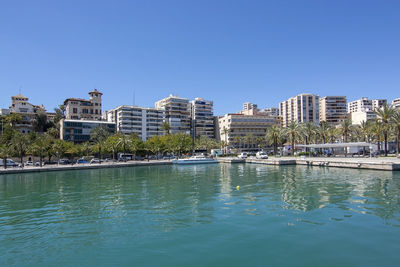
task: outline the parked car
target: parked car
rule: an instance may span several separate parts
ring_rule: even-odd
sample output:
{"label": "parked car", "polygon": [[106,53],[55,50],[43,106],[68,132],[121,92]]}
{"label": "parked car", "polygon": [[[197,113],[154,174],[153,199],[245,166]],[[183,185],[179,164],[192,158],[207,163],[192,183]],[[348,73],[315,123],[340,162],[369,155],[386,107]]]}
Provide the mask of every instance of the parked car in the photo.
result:
{"label": "parked car", "polygon": [[38,161],[37,160],[34,164],[34,166],[40,166],[40,162]]}
{"label": "parked car", "polygon": [[242,153],[238,155],[238,158],[245,159],[249,156],[248,155],[246,152],[242,152]]}
{"label": "parked car", "polygon": [[77,164],[85,164],[90,163],[86,160],[81,158],[77,160],[76,163]]}
{"label": "parked car", "polygon": [[57,161],[46,161],[45,160],[44,165],[53,165],[57,164]]}
{"label": "parked car", "polygon": [[64,165],[71,164],[72,162],[68,159],[60,159],[59,162],[59,164]]}
{"label": "parked car", "polygon": [[101,163],[100,159],[95,158],[91,160],[90,163],[91,164],[96,164],[97,162],[97,164]]}
{"label": "parked car", "polygon": [[[6,166],[9,167],[16,167],[20,165],[14,161],[10,159],[7,159],[6,162]],[[3,167],[4,165],[3,159],[0,159],[0,167]]]}
{"label": "parked car", "polygon": [[33,161],[26,161],[24,165],[27,166],[33,166],[34,165]]}
{"label": "parked car", "polygon": [[260,151],[256,153],[256,158],[259,159],[268,159],[268,154],[266,152]]}

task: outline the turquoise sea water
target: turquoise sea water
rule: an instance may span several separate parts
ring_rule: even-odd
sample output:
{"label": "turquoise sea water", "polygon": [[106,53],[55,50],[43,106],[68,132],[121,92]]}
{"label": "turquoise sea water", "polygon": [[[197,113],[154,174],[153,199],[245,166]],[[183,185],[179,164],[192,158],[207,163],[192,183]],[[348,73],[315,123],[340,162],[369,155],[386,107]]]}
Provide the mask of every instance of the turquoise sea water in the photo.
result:
{"label": "turquoise sea water", "polygon": [[400,172],[392,172],[296,166],[281,167],[244,164],[213,164],[208,165],[140,167],[8,175],[0,176],[0,266],[215,266],[399,266],[400,260]]}

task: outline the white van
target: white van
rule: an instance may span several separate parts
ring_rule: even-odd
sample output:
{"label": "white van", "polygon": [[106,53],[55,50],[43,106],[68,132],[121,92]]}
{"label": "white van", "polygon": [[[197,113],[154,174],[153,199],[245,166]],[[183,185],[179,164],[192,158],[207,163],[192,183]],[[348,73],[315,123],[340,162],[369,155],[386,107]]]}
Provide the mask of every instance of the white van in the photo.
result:
{"label": "white van", "polygon": [[239,156],[238,154],[238,158],[242,159],[246,159],[248,156],[249,155],[245,152],[242,152]]}
{"label": "white van", "polygon": [[256,158],[259,159],[268,159],[268,154],[266,152],[260,151],[256,153]]}

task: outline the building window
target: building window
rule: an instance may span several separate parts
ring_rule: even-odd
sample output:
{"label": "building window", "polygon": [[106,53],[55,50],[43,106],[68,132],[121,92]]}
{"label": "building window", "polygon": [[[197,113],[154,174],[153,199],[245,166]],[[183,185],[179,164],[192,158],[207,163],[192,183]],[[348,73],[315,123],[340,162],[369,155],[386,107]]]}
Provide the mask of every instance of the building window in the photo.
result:
{"label": "building window", "polygon": [[73,113],[77,113],[77,108],[73,108]]}

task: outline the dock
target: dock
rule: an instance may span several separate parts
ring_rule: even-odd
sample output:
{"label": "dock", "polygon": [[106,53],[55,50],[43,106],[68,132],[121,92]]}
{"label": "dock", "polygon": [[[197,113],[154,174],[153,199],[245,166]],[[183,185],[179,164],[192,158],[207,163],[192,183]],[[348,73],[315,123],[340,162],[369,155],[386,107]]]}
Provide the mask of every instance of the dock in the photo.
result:
{"label": "dock", "polygon": [[287,158],[276,158],[272,157],[268,159],[245,159],[246,163],[260,164],[271,165],[301,165],[323,167],[336,167],[343,168],[366,169],[375,170],[396,171],[400,170],[400,159],[394,158],[353,158],[349,157],[337,158],[295,158],[291,157]]}

